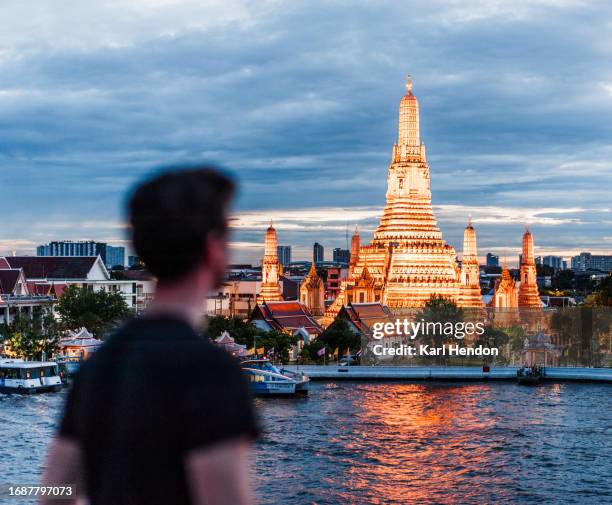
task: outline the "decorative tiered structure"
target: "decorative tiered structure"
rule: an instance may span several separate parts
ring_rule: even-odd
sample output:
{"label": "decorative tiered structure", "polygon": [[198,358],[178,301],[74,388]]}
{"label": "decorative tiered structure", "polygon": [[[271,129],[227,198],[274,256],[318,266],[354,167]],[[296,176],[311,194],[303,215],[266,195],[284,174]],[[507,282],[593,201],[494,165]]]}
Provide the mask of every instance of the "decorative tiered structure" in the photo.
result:
{"label": "decorative tiered structure", "polygon": [[270,225],[266,231],[264,247],[264,255],[262,267],[262,282],[257,301],[259,303],[266,301],[283,301],[279,280],[282,270],[282,266],[278,260],[277,251],[277,235],[271,221]]}
{"label": "decorative tiered structure", "polygon": [[323,316],[325,309],[325,289],[323,281],[316,272],[314,258],[309,272],[300,285],[300,300],[309,310],[313,316]]}
{"label": "decorative tiered structure", "polygon": [[[330,316],[344,304],[352,302],[360,303],[363,294],[364,303],[380,301],[392,308],[410,308],[423,306],[433,294],[442,295],[463,306],[467,303],[474,303],[478,307],[482,307],[482,300],[472,296],[467,299],[462,297],[461,273],[457,264],[455,251],[453,247],[445,243],[433,213],[431,199],[429,166],[426,160],[425,147],[420,141],[419,112],[418,102],[412,91],[412,82],[408,78],[405,95],[401,100],[399,110],[398,139],[394,146],[392,161],[388,169],[386,203],[382,217],[371,244],[359,247],[356,255],[352,247],[349,275],[337,300],[325,315]],[[472,271],[469,276],[472,283],[473,275]]]}
{"label": "decorative tiered structure", "polygon": [[519,307],[524,308],[541,309],[542,305],[540,299],[537,284],[537,275],[535,262],[533,237],[528,228],[526,227],[522,240],[522,256],[520,268],[520,276],[521,280],[519,288],[518,303]]}
{"label": "decorative tiered structure", "polygon": [[518,294],[515,281],[511,276],[508,269],[506,260],[504,260],[503,268],[501,277],[496,282],[493,298],[489,302],[488,306],[493,308],[504,309],[513,309],[518,307]]}
{"label": "decorative tiered structure", "polygon": [[477,254],[477,237],[470,218],[464,232],[463,251],[461,266],[461,279],[460,306],[467,307],[482,308],[484,305],[481,293],[479,280],[480,276],[480,269]]}

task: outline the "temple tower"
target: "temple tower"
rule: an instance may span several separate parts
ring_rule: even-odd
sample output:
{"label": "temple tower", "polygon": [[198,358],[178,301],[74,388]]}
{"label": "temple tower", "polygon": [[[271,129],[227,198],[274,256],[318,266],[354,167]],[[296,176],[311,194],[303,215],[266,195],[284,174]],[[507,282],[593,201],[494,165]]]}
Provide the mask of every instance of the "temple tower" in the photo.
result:
{"label": "temple tower", "polygon": [[300,285],[300,300],[310,311],[313,316],[322,316],[325,311],[325,290],[323,281],[316,272],[314,258],[309,272]]}
{"label": "temple tower", "polygon": [[354,232],[351,238],[350,251],[349,272],[349,276],[353,275],[354,268],[357,263],[359,258],[360,242],[360,237],[357,225]]}
{"label": "temple tower", "polygon": [[412,81],[408,78],[405,94],[399,103],[398,134],[387,176],[386,204],[380,221],[371,244],[360,247],[358,259],[349,278],[346,289],[351,290],[351,278],[355,281],[360,278],[365,264],[374,281],[373,285],[382,290],[381,302],[394,308],[423,306],[433,294],[442,295],[461,305],[461,273],[458,267],[454,248],[445,243],[433,213],[430,186],[430,170],[426,159],[425,146],[420,141],[419,110],[418,101],[412,91]]}
{"label": "temple tower", "polygon": [[279,280],[282,271],[282,267],[278,261],[277,250],[277,235],[271,221],[266,232],[264,246],[264,255],[262,267],[262,281],[259,295],[258,296],[258,302],[269,301],[283,301]]}
{"label": "temple tower", "polygon": [[522,241],[522,256],[520,268],[520,281],[518,301],[519,308],[534,308],[541,309],[541,304],[537,284],[537,274],[535,262],[533,237],[526,226]]}
{"label": "temple tower", "polygon": [[480,270],[477,253],[477,241],[476,232],[472,225],[470,217],[464,232],[463,251],[461,266],[461,284],[460,305],[464,307],[473,307],[482,308],[484,304],[482,299],[479,280],[480,276]]}

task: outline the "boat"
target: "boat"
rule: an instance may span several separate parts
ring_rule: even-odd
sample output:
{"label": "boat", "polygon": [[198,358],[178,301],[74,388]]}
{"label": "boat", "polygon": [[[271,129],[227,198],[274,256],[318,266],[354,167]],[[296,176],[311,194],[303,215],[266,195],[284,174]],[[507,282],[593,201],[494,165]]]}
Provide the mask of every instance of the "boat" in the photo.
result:
{"label": "boat", "polygon": [[84,358],[76,356],[58,355],[54,358],[60,367],[60,371],[64,371],[65,375],[68,377],[74,377],[78,370]]}
{"label": "boat", "polygon": [[267,359],[262,358],[260,359],[248,359],[241,361],[241,367],[248,377],[251,391],[255,396],[292,396],[296,394],[296,387],[298,384],[298,380],[286,373],[283,373]]}
{"label": "boat", "polygon": [[523,385],[537,385],[540,383],[541,375],[541,371],[539,367],[533,367],[535,368],[527,367],[528,368],[523,367],[517,371],[517,378],[518,384]]}
{"label": "boat", "polygon": [[14,393],[23,394],[58,391],[62,388],[62,382],[57,363],[50,361],[25,361],[21,359],[4,359],[0,361],[0,393]]}
{"label": "boat", "polygon": [[292,378],[296,381],[296,394],[300,394],[307,395],[309,391],[310,382],[310,378],[302,371],[294,371],[288,370],[284,369],[280,369],[280,373],[281,373]]}

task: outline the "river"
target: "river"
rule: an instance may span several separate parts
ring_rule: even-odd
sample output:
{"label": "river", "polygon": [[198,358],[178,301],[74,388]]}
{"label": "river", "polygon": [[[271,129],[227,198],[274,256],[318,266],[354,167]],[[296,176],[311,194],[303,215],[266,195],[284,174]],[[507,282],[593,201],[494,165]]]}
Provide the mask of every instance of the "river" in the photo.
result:
{"label": "river", "polygon": [[[253,480],[261,504],[316,504],[351,503],[361,504],[452,503],[542,503],[593,504],[612,503],[612,387],[605,384],[548,384],[531,388],[509,383],[429,383],[425,384],[383,383],[314,382],[309,397],[292,399],[256,399],[256,405],[264,432],[253,456]],[[0,395],[0,457],[3,483],[35,483],[39,480],[41,466],[65,396],[65,392],[34,396]]]}

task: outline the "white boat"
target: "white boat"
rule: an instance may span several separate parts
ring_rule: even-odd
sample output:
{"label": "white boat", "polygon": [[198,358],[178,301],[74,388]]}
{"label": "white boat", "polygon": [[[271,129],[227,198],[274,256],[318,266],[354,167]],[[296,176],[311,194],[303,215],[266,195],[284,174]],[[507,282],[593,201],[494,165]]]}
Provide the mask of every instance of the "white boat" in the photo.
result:
{"label": "white boat", "polygon": [[22,394],[35,393],[49,391],[59,391],[62,387],[62,382],[59,373],[57,363],[46,361],[26,361],[19,359],[2,359],[0,362],[0,393],[15,393]]}
{"label": "white boat", "polygon": [[243,371],[247,375],[252,393],[258,396],[291,396],[296,394],[296,387],[297,381],[293,378],[285,375],[266,359],[249,359],[241,362],[241,367]]}

